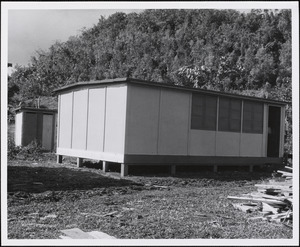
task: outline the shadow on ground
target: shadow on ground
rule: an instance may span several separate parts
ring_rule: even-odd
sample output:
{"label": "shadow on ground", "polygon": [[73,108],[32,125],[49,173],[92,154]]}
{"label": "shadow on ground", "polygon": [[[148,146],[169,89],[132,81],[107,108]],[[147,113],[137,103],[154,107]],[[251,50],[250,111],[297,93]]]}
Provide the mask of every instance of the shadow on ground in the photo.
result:
{"label": "shadow on ground", "polygon": [[21,191],[35,193],[39,193],[47,191],[87,190],[98,188],[119,187],[132,185],[136,184],[134,182],[125,180],[117,180],[112,178],[106,177],[100,174],[92,172],[79,169],[73,169],[61,167],[48,168],[44,167],[13,166],[8,166],[8,192],[14,192]]}
{"label": "shadow on ground", "polygon": [[168,177],[181,178],[208,179],[212,179],[220,181],[236,181],[245,180],[249,181],[263,179],[272,177],[272,173],[276,170],[274,166],[265,166],[261,168],[259,167],[254,167],[253,172],[249,172],[249,166],[221,166],[218,168],[218,172],[213,172],[213,166],[192,166],[184,165],[176,167],[176,174],[172,176],[170,172],[170,166],[158,166],[144,165],[142,166],[129,166],[129,175],[132,176],[157,177]]}
{"label": "shadow on ground", "polygon": [[[187,179],[191,178],[198,179],[212,179],[220,181],[239,181],[243,180],[249,181],[270,178],[275,171],[282,168],[282,166],[274,165],[253,166],[253,172],[249,172],[249,166],[218,166],[218,172],[213,172],[213,165],[209,166],[181,165],[177,165],[175,175],[171,175],[171,170],[169,165],[147,165],[130,165],[128,170],[129,176],[138,176],[148,178],[160,177],[165,178],[169,177]],[[102,162],[93,162],[87,161],[82,164],[87,168],[102,169]],[[120,173],[120,164],[114,163],[109,163],[109,171],[112,172]]]}

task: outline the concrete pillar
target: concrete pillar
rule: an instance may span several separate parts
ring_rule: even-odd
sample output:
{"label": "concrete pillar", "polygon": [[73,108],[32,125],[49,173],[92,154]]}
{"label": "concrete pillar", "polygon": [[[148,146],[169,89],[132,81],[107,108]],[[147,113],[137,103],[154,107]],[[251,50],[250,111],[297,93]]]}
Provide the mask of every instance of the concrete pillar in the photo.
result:
{"label": "concrete pillar", "polygon": [[170,169],[171,167],[171,174],[172,176],[176,174],[176,165],[171,165]]}
{"label": "concrete pillar", "polygon": [[121,177],[127,176],[128,174],[128,165],[127,164],[123,164],[122,162],[121,167]]}
{"label": "concrete pillar", "polygon": [[57,155],[57,163],[62,163],[63,156],[61,155]]}
{"label": "concrete pillar", "polygon": [[102,169],[105,174],[108,170],[109,163],[106,161],[102,161],[102,165],[103,163],[102,168]]}
{"label": "concrete pillar", "polygon": [[83,162],[83,158],[77,158],[77,167],[79,167],[77,168],[82,167]]}
{"label": "concrete pillar", "polygon": [[216,165],[214,165],[213,170],[215,172],[219,171],[218,170],[218,166]]}

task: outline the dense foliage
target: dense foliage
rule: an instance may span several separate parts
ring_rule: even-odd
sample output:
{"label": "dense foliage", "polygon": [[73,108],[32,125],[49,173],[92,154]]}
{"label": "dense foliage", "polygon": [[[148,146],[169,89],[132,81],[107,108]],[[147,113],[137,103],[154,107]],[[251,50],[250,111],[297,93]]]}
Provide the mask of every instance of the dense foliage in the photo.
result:
{"label": "dense foliage", "polygon": [[8,137],[7,148],[7,155],[8,159],[18,159],[16,158],[27,160],[39,160],[43,150],[40,144],[35,140],[29,143],[28,145],[24,146],[16,146],[13,138],[12,137]]}
{"label": "dense foliage", "polygon": [[[27,67],[18,66],[9,79],[9,104],[15,104],[21,100],[32,99],[42,95],[51,95],[52,90],[61,86],[75,82],[121,77],[129,77],[143,79],[158,82],[249,94],[283,100],[291,100],[291,10],[253,10],[247,14],[232,10],[194,9],[185,10],[165,9],[152,10],[148,9],[139,14],[135,13],[126,14],[122,13],[116,13],[107,18],[101,17],[96,25],[89,29],[83,29],[80,35],[76,37],[71,37],[65,42],[56,42],[46,51],[38,51]],[[289,126],[291,126],[291,111],[289,117]]]}

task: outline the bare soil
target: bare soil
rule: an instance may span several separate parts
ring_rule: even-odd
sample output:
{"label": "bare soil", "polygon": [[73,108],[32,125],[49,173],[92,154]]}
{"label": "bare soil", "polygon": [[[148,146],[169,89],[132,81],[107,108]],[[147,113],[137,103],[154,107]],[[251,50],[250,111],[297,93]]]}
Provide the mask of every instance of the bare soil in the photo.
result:
{"label": "bare soil", "polygon": [[208,171],[194,171],[190,173],[180,173],[174,177],[161,170],[155,170],[149,171],[142,168],[130,169],[130,175],[124,179],[120,179],[119,174],[113,171],[105,175],[101,169],[101,163],[86,162],[82,168],[78,168],[72,159],[64,160],[63,164],[56,164],[54,154],[48,154],[38,161],[34,161],[16,159],[8,161],[8,239],[58,239],[61,234],[60,230],[78,227],[84,231],[101,231],[121,239],[196,239],[200,238],[245,239],[267,239],[292,238],[292,230],[279,223],[272,223],[260,220],[252,221],[248,220],[256,213],[246,214],[233,208],[231,201],[226,198],[230,195],[238,195],[255,191],[254,185],[270,178],[271,172],[257,171],[251,174],[246,171],[227,170],[216,173]]}

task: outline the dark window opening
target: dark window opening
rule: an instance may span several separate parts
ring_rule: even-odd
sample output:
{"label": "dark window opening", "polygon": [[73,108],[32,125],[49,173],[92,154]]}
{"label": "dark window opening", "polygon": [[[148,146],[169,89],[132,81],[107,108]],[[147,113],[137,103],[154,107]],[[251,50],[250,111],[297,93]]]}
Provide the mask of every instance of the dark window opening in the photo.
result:
{"label": "dark window opening", "polygon": [[243,112],[243,133],[263,133],[263,104],[261,103],[254,102],[248,101],[244,101]]}
{"label": "dark window opening", "polygon": [[191,127],[192,129],[207,130],[216,130],[217,105],[217,97],[208,95],[198,94],[193,94],[192,97],[192,108]]}
{"label": "dark window opening", "polygon": [[220,97],[219,106],[219,113],[218,130],[221,131],[240,132],[241,128],[241,100],[228,98],[224,98]]}

